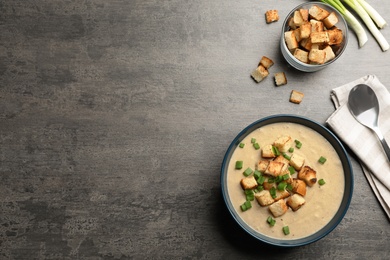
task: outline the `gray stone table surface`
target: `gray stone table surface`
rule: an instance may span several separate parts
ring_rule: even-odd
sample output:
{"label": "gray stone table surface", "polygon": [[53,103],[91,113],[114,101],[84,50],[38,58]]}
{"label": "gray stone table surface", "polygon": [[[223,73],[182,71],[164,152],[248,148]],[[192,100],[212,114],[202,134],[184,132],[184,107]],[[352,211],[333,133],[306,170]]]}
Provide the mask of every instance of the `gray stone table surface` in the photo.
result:
{"label": "gray stone table surface", "polygon": [[[359,49],[354,32],[349,31],[350,41],[342,57],[330,67],[314,73],[298,72],[287,65],[280,54],[279,39],[283,20],[293,7],[305,1],[243,0],[239,1],[179,0],[0,0],[0,259],[390,259],[390,223],[368,184],[354,155],[349,152],[354,172],[355,188],[350,207],[341,223],[324,239],[303,247],[283,249],[265,245],[251,238],[232,220],[221,195],[220,168],[226,149],[240,130],[258,119],[274,114],[287,113],[304,116],[323,124],[335,109],[330,98],[330,90],[368,74],[374,74],[390,89],[390,52],[383,52],[370,33],[366,45]],[[275,61],[268,78],[258,84],[250,78],[250,74],[264,54]],[[386,19],[390,22],[390,1],[369,0]],[[306,93],[303,102],[298,105],[288,102],[292,88]],[[272,74],[284,70],[288,79],[288,85],[275,87]],[[281,18],[278,22],[266,24],[264,14],[269,9],[277,9]],[[390,41],[390,27],[381,31]]]}

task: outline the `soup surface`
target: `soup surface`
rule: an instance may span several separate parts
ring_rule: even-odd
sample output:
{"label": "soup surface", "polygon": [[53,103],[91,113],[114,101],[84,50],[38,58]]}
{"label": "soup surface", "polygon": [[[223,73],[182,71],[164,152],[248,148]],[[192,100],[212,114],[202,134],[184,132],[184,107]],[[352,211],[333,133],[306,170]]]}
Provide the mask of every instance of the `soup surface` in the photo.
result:
{"label": "soup surface", "polygon": [[[344,191],[344,174],[341,160],[331,144],[321,135],[312,129],[305,126],[293,123],[274,123],[259,128],[248,134],[242,142],[246,145],[241,149],[238,145],[234,151],[228,166],[227,175],[227,188],[230,199],[236,211],[243,220],[245,222],[256,231],[269,237],[280,239],[297,239],[309,236],[322,228],[330,221],[337,211],[341,203]],[[276,222],[274,226],[270,226],[267,222],[267,218],[272,215],[267,206],[263,207],[255,200],[251,202],[253,207],[243,212],[240,207],[246,200],[244,191],[240,184],[241,179],[245,177],[243,173],[248,167],[255,169],[258,162],[261,158],[261,147],[271,144],[279,137],[289,135],[294,140],[299,140],[303,145],[299,150],[293,142],[294,152],[305,158],[304,165],[308,165],[316,171],[317,180],[323,179],[326,183],[323,185],[315,184],[311,187],[307,186],[307,191],[305,197],[305,204],[298,210],[294,212],[289,208],[285,214],[279,217],[275,218]],[[256,150],[251,142],[253,137],[260,146],[260,150]],[[243,165],[242,169],[235,169],[235,165],[236,161],[243,161]],[[291,234],[285,235],[282,231],[283,226],[288,226]],[[323,164],[317,162],[321,156],[325,157],[328,160]],[[297,172],[291,176],[297,179]]]}

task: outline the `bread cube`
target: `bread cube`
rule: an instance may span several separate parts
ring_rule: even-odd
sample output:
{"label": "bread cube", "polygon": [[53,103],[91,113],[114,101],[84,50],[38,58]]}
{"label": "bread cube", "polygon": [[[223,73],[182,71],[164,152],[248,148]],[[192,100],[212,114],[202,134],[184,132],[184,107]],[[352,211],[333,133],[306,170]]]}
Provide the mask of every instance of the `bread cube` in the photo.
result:
{"label": "bread cube", "polygon": [[307,9],[301,8],[303,9],[299,9],[299,11],[301,15],[303,21],[306,22],[309,20],[309,10]]}
{"label": "bread cube", "polygon": [[323,19],[323,22],[326,28],[329,29],[336,25],[338,22],[339,21],[337,16],[335,12],[331,12],[327,17]]}
{"label": "bread cube", "polygon": [[273,151],[272,145],[266,145],[262,147],[261,152],[261,156],[264,158],[272,158],[276,157],[276,156]]}
{"label": "bread cube", "polygon": [[274,204],[274,200],[271,195],[269,191],[268,190],[264,190],[260,192],[259,192],[254,195],[256,199],[261,206],[267,206],[272,204],[273,202]]}
{"label": "bread cube", "polygon": [[276,86],[286,85],[287,84],[287,80],[286,76],[284,72],[278,72],[274,74],[274,77]]}
{"label": "bread cube", "polygon": [[305,203],[305,199],[301,196],[298,194],[293,194],[292,196],[287,199],[287,205],[294,211],[296,211],[302,207]]}
{"label": "bread cube", "polygon": [[267,181],[266,180],[263,184],[263,188],[266,190],[270,190],[271,188],[275,187],[275,183],[270,183]]}
{"label": "bread cube", "polygon": [[309,37],[311,33],[311,23],[309,22],[304,22],[300,27],[300,39],[305,39]]}
{"label": "bread cube", "polygon": [[261,65],[268,70],[268,69],[274,65],[273,59],[272,61],[270,58],[269,58],[265,56],[262,56],[262,57],[258,65],[259,66]]}
{"label": "bread cube", "polygon": [[[312,45],[310,37],[305,39],[304,39],[299,43],[301,47],[305,49],[305,50],[310,51],[312,47]],[[303,58],[304,60],[304,57],[300,57]],[[308,56],[308,51],[307,53]]]}
{"label": "bread cube", "polygon": [[294,30],[293,31],[296,39],[298,43],[302,40],[301,37],[301,32],[300,34],[301,28],[299,27]]}
{"label": "bread cube", "polygon": [[276,191],[276,197],[273,199],[276,201],[283,199],[284,199],[290,196],[290,193],[286,190],[281,191],[277,190]]}
{"label": "bread cube", "polygon": [[309,53],[309,57],[308,57],[311,64],[321,64],[325,63],[325,60],[326,54],[324,50],[315,49],[311,49]]}
{"label": "bread cube", "polygon": [[314,44],[317,43],[323,44],[327,44],[329,43],[329,39],[328,32],[326,31],[323,31],[319,32],[312,32],[310,35],[311,42]]}
{"label": "bread cube", "polygon": [[291,137],[286,135],[287,136],[282,136],[278,138],[278,139],[274,141],[274,146],[281,152],[286,152],[292,147],[293,141]]}
{"label": "bread cube", "polygon": [[292,90],[291,92],[289,101],[296,104],[300,104],[302,101],[304,97],[304,93],[300,92],[296,90]]}
{"label": "bread cube", "polygon": [[288,168],[289,164],[289,160],[288,160],[282,155],[277,156],[273,161],[276,162],[280,162],[284,164],[284,165],[281,170],[281,174],[284,174],[285,172],[287,173]]}
{"label": "bread cube", "polygon": [[242,179],[241,180],[240,185],[241,183],[241,186],[244,190],[249,189],[253,189],[257,187],[258,185],[258,184],[254,176],[252,175],[247,177],[246,177]]}
{"label": "bread cube", "polygon": [[297,40],[296,39],[294,31],[286,31],[284,34],[285,41],[288,49],[291,50],[295,50],[299,45]]}
{"label": "bread cube", "polygon": [[292,188],[292,192],[295,193],[300,194],[298,195],[305,196],[306,194],[306,183],[302,180],[294,178],[291,183]]}
{"label": "bread cube", "polygon": [[326,53],[325,58],[325,63],[335,58],[336,57],[335,53],[334,53],[332,48],[329,45],[323,49],[325,52]]}
{"label": "bread cube", "polygon": [[269,208],[270,211],[275,218],[281,216],[287,212],[288,208],[286,203],[285,200],[281,199],[282,200],[279,200],[270,205]]}
{"label": "bread cube", "polygon": [[311,187],[315,184],[317,180],[316,175],[316,171],[314,170],[310,167],[306,165],[305,166],[301,168],[301,169],[298,173],[298,179],[305,181],[306,184]]}
{"label": "bread cube", "polygon": [[267,24],[278,21],[279,19],[278,10],[269,10],[267,12],[266,10],[265,16],[266,18],[266,22]]}
{"label": "bread cube", "polygon": [[268,167],[269,161],[267,160],[259,160],[258,164],[257,165],[256,169],[262,173],[264,173],[267,167]]}
{"label": "bread cube", "polygon": [[309,61],[308,56],[309,54],[310,53],[301,49],[297,48],[296,50],[295,48],[294,54],[293,54],[295,58],[296,58],[300,61],[304,63],[308,63]]}
{"label": "bread cube", "polygon": [[320,21],[314,20],[316,19],[312,19],[310,20],[311,26],[311,32],[319,32],[324,31],[324,24]]}
{"label": "bread cube", "polygon": [[282,173],[282,170],[285,164],[281,162],[274,161],[270,161],[268,166],[265,172],[263,173],[275,177],[278,176]]}
{"label": "bread cube", "polygon": [[252,72],[251,77],[258,83],[260,82],[269,75],[269,73],[267,69],[264,66],[260,65]]}
{"label": "bread cube", "polygon": [[330,15],[330,13],[326,10],[316,5],[314,5],[309,8],[309,15],[315,19],[320,21],[324,19]]}
{"label": "bread cube", "polygon": [[331,45],[336,45],[342,43],[343,39],[343,33],[341,29],[336,28],[334,29],[328,30],[326,31],[328,35],[328,44]]}
{"label": "bread cube", "polygon": [[301,12],[298,10],[296,10],[293,15],[293,23],[298,27],[304,22]]}
{"label": "bread cube", "polygon": [[288,21],[288,26],[291,27],[289,28],[293,30],[297,28],[298,27],[294,24],[294,20],[292,16]]}
{"label": "bread cube", "polygon": [[304,163],[305,160],[304,157],[301,156],[296,153],[294,153],[291,155],[290,162],[289,160],[290,165],[294,167],[295,170],[299,171],[302,167]]}

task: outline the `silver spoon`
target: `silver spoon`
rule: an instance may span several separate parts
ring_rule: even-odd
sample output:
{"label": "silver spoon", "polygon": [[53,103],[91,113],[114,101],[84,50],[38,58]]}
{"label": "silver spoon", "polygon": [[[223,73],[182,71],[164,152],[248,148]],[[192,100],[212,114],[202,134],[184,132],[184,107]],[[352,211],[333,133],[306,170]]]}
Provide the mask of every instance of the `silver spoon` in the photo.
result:
{"label": "silver spoon", "polygon": [[369,128],[373,130],[377,135],[390,162],[390,149],[380,130],[378,126],[379,104],[377,97],[373,90],[368,86],[364,84],[359,84],[352,89],[349,94],[348,101],[348,106],[350,111],[357,121]]}

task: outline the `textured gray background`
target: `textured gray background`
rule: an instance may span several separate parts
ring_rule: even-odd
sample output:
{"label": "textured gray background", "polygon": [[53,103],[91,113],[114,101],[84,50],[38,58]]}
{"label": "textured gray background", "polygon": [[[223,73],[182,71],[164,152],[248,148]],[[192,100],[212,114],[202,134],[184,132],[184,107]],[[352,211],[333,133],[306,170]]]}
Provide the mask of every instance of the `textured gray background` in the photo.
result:
{"label": "textured gray background", "polygon": [[[368,74],[376,74],[386,86],[390,86],[389,52],[383,53],[370,34],[367,45],[359,50],[354,34],[350,32],[350,42],[343,56],[329,68],[312,74],[301,73],[289,68],[282,58],[278,46],[282,21],[291,8],[305,1],[244,0],[240,1],[138,0],[0,0],[0,259],[223,259],[390,259],[389,222],[369,187],[356,160],[351,156],[355,177],[355,190],[350,208],[342,222],[331,234],[316,243],[299,248],[280,250],[257,242],[244,233],[231,219],[221,196],[219,179],[221,162],[229,144],[239,131],[252,122],[265,116],[281,113],[298,114],[323,123],[335,109],[329,97],[331,89]],[[249,76],[263,54],[276,61],[269,77],[258,85]],[[390,6],[389,1],[369,0],[389,22]],[[289,84],[278,88],[273,85],[272,73],[286,71]],[[282,20],[272,24],[265,24],[264,14],[267,9],[278,9]],[[298,106],[287,101],[292,88],[305,92],[304,101]],[[390,41],[390,27],[382,31]]]}

